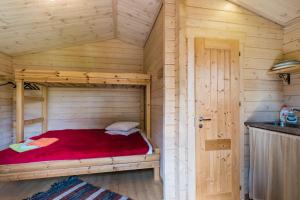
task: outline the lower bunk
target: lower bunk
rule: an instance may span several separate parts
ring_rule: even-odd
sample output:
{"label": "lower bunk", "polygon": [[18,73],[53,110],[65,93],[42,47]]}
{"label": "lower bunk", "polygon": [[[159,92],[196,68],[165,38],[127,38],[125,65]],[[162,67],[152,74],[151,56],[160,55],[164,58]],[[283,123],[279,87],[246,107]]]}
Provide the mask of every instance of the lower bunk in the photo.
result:
{"label": "lower bunk", "polygon": [[154,179],[159,181],[159,166],[160,154],[159,149],[153,149],[150,143],[142,133],[135,133],[128,136],[114,135],[105,134],[103,130],[63,130],[61,131],[49,131],[39,136],[30,138],[34,140],[41,138],[57,138],[58,141],[46,147],[35,149],[21,153],[16,152],[11,149],[6,149],[0,152],[0,181],[8,181],[23,180],[45,178],[78,175],[120,171],[146,169],[154,169]]}
{"label": "lower bunk", "polygon": [[154,177],[155,181],[160,180],[159,171],[159,161],[160,157],[158,149],[155,149],[153,154],[149,155],[145,155],[125,156],[105,158],[83,159],[79,160],[57,161],[47,161],[34,163],[16,164],[4,165],[0,165],[0,181],[10,181],[23,180],[45,178],[76,175],[91,174],[131,170],[145,169],[149,169],[153,168],[154,172]]}

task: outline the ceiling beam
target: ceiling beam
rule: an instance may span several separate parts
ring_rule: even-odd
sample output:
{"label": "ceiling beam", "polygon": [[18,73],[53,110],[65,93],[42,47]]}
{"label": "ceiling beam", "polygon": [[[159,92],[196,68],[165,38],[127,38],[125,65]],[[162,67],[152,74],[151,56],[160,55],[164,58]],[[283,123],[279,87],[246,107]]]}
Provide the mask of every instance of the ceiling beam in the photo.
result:
{"label": "ceiling beam", "polygon": [[112,9],[113,25],[113,32],[114,38],[117,38],[118,36],[118,18],[117,14],[118,16],[117,11],[118,13],[117,9],[118,5],[117,7],[117,0],[112,0]]}

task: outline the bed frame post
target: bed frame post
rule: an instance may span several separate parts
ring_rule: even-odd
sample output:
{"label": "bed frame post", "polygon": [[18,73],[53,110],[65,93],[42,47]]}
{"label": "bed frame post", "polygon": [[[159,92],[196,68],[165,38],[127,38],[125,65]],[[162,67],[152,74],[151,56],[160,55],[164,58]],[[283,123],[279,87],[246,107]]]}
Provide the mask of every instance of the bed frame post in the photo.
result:
{"label": "bed frame post", "polygon": [[152,168],[154,169],[154,180],[156,181],[160,181],[160,167],[159,166],[157,167]]}
{"label": "bed frame post", "polygon": [[43,96],[42,109],[43,123],[42,125],[43,133],[47,132],[48,130],[48,87],[44,86],[42,90],[42,98]]}
{"label": "bed frame post", "polygon": [[150,139],[151,139],[151,86],[150,81],[148,84],[147,82],[146,89],[146,130],[147,138]]}
{"label": "bed frame post", "polygon": [[24,140],[24,81],[22,80],[17,80],[16,83],[16,142],[20,142],[20,141]]}

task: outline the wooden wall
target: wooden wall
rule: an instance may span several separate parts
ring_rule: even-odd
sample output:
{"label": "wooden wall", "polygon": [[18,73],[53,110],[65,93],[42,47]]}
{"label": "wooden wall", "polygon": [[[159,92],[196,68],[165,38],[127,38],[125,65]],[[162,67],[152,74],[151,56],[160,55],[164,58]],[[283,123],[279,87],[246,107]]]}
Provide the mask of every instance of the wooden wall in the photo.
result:
{"label": "wooden wall", "polygon": [[[9,86],[1,86],[0,89],[0,150],[4,149],[5,148],[10,144],[12,143],[13,132],[12,127],[13,127],[12,123],[13,109],[12,104],[13,90],[11,85],[7,85]],[[0,84],[5,83],[7,78],[11,77],[12,75],[12,62],[11,57],[5,55],[0,53]]]}
{"label": "wooden wall", "polygon": [[284,41],[283,45],[284,57],[286,59],[300,59],[300,18],[297,18],[289,23],[284,29]]}
{"label": "wooden wall", "polygon": [[178,173],[182,173],[184,175],[183,171],[181,172],[178,171],[179,163],[178,151],[181,147],[178,143],[178,134],[179,132],[177,124],[178,120],[178,110],[177,99],[178,95],[177,91],[178,85],[177,77],[178,73],[177,56],[177,46],[178,34],[177,25],[178,8],[177,6],[179,1],[173,0],[164,0],[164,11],[164,42],[163,40],[164,48],[164,77],[163,81],[164,87],[164,100],[163,117],[164,147],[164,193],[164,199],[169,199],[171,200],[180,198],[179,193],[182,191],[179,191],[180,187],[180,183],[178,179]]}
{"label": "wooden wall", "polygon": [[[272,121],[277,119],[280,108],[283,102],[282,82],[277,77],[267,73],[274,63],[282,58],[283,30],[281,26],[263,18],[251,12],[224,0],[185,0],[181,7],[181,15],[180,20],[184,21],[182,27],[185,31],[186,37],[191,38],[202,37],[239,40],[241,54],[240,58],[241,76],[241,102],[242,110],[241,115],[242,121]],[[248,191],[247,186],[249,163],[249,137],[247,131],[241,134],[244,139],[244,144],[241,150],[245,152],[245,159],[241,165],[246,165],[243,170],[245,183],[243,190]]]}
{"label": "wooden wall", "polygon": [[120,88],[103,88],[99,89],[83,88],[49,88],[49,129],[86,128],[104,128],[111,123],[115,121],[125,120],[134,121],[140,121],[141,113],[141,93],[140,89]]}
{"label": "wooden wall", "polygon": [[[49,88],[49,129],[84,128],[103,128],[114,121],[121,120],[126,120],[143,121],[144,117],[144,107],[142,106],[143,96],[143,91],[141,88],[115,87],[111,88]],[[107,72],[143,72],[143,48],[134,46],[117,40],[109,40],[109,41],[93,43],[80,46],[73,47],[14,57],[13,62],[15,68],[55,69],[60,70],[96,71]],[[42,110],[34,108],[41,108],[41,103],[27,103],[25,109],[26,119],[33,118],[40,116]],[[29,137],[40,133],[41,125],[35,125],[26,128],[26,136]],[[34,96],[41,95],[35,92]]]}
{"label": "wooden wall", "polygon": [[[144,67],[145,73],[151,74],[152,79],[151,92],[151,122],[152,142],[160,148],[163,153],[163,87],[164,89],[163,82],[163,60],[164,62],[163,53],[163,8],[159,14],[157,18],[153,28],[145,45],[144,50]],[[163,167],[160,168],[163,169]]]}
{"label": "wooden wall", "polygon": [[[290,23],[289,25],[284,28],[284,44],[283,48],[284,52],[284,58],[287,59],[295,59],[300,60],[300,18],[298,18]],[[300,73],[296,73],[298,74],[292,74],[291,77],[291,84],[289,85],[285,85],[284,88],[284,99],[286,104],[292,107],[300,108]]]}
{"label": "wooden wall", "polygon": [[73,47],[48,51],[34,54],[29,54],[27,55],[14,57],[13,63],[15,68],[23,68],[46,69],[73,70],[93,71],[110,72],[143,72],[143,48],[127,44],[115,39],[102,42],[93,43],[80,46]]}

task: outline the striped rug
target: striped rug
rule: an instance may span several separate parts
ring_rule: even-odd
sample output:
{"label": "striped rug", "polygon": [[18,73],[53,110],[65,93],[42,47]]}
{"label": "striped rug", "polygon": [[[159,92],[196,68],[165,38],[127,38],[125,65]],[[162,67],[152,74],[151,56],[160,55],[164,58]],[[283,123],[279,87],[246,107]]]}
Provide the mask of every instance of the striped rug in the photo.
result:
{"label": "striped rug", "polygon": [[53,184],[49,190],[48,191],[39,193],[29,198],[26,199],[28,200],[133,200],[129,198],[105,189],[96,187],[86,182],[85,182],[74,176],[66,179],[60,182]]}

